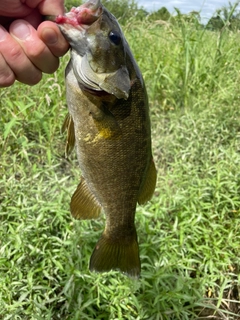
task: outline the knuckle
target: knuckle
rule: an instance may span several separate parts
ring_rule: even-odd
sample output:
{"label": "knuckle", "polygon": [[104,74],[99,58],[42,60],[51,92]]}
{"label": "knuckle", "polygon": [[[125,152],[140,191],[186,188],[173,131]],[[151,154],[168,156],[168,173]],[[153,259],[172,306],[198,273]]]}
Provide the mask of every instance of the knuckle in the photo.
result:
{"label": "knuckle", "polygon": [[0,55],[0,87],[7,87],[11,86],[14,82],[15,80],[15,76],[13,72],[6,62],[1,54]]}
{"label": "knuckle", "polygon": [[23,53],[23,52],[20,46],[13,46],[9,52],[9,57],[12,62],[18,61],[18,60],[22,59]]}
{"label": "knuckle", "polygon": [[29,60],[35,60],[40,58],[44,55],[46,48],[46,47],[42,45],[37,45],[36,43],[31,45],[26,48],[26,53],[29,58],[31,59]]}

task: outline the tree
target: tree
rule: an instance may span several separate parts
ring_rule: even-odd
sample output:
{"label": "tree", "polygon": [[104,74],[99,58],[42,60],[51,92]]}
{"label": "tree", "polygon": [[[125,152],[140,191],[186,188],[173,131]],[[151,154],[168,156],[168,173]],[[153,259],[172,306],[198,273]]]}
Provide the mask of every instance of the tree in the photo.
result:
{"label": "tree", "polygon": [[224,20],[222,19],[220,13],[221,15],[221,10],[218,10],[215,16],[211,17],[206,26],[207,29],[212,30],[221,30],[224,26]]}
{"label": "tree", "polygon": [[172,17],[171,18],[170,20],[172,24],[176,24],[180,26],[187,24],[189,24],[193,25],[197,28],[202,28],[202,26],[200,22],[200,13],[197,11],[193,11],[187,14],[182,14],[180,10],[176,7],[174,8],[177,13],[177,15]]}
{"label": "tree", "polygon": [[224,27],[234,31],[235,30],[239,30],[240,28],[240,13],[237,9],[238,4],[239,6],[240,0],[236,2],[234,3],[236,4],[231,4],[231,2],[229,2],[229,7],[225,6],[220,9],[218,9],[213,17],[211,17],[206,26],[207,29],[214,30],[220,30]]}
{"label": "tree", "polygon": [[149,15],[149,20],[160,20],[167,21],[169,20],[171,16],[169,12],[166,7],[163,7],[161,8],[157,11],[154,12]]}

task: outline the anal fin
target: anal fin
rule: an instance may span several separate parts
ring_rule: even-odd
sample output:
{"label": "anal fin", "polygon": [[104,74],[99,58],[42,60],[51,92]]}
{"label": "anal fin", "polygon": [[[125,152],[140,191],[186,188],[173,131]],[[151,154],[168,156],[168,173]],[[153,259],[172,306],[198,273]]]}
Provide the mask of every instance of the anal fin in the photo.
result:
{"label": "anal fin", "polygon": [[144,181],[141,187],[140,192],[138,198],[138,202],[140,205],[143,204],[151,199],[153,195],[156,185],[157,175],[156,168],[153,160],[152,158],[146,175],[146,176]]}
{"label": "anal fin", "polygon": [[101,206],[95,197],[90,190],[84,178],[82,177],[80,182],[78,186],[71,199],[70,208],[72,216],[77,219],[95,219],[99,217],[101,210]]}

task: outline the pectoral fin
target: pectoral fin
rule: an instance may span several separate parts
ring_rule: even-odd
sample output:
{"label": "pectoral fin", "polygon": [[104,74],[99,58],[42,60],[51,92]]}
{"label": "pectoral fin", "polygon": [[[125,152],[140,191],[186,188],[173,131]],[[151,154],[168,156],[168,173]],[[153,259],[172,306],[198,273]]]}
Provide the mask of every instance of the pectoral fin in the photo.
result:
{"label": "pectoral fin", "polygon": [[97,138],[111,139],[115,139],[119,137],[122,133],[120,127],[118,123],[112,114],[106,108],[102,108],[102,110],[99,109],[99,114],[92,114],[93,119],[96,126],[99,132]]}
{"label": "pectoral fin", "polygon": [[101,205],[100,205],[95,197],[90,190],[84,178],[81,178],[81,180],[78,186],[71,199],[70,208],[72,216],[77,219],[97,219],[101,211]]}
{"label": "pectoral fin", "polygon": [[140,205],[143,204],[151,199],[155,189],[157,176],[156,168],[154,163],[153,158],[150,163],[149,168],[147,173],[143,184],[141,187],[140,192],[138,198],[138,202]]}
{"label": "pectoral fin", "polygon": [[75,143],[75,139],[74,124],[73,120],[70,114],[68,113],[65,118],[61,129],[62,133],[67,130],[67,137],[65,149],[65,153],[66,157],[68,157],[72,151],[74,147]]}

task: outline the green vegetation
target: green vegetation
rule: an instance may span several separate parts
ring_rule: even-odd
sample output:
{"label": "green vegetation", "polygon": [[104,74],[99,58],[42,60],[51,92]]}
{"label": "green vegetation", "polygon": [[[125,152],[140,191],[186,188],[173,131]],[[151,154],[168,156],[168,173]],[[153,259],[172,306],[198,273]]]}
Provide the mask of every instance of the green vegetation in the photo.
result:
{"label": "green vegetation", "polygon": [[240,29],[240,13],[237,9],[238,4],[239,6],[240,0],[236,1],[234,5],[229,2],[229,6],[227,7],[225,6],[220,9],[217,10],[215,16],[211,17],[207,24],[207,29],[214,30],[220,30],[224,27],[229,29],[230,30],[235,31]]}
{"label": "green vegetation", "polygon": [[240,149],[240,110],[239,106],[240,66],[240,49],[239,34],[224,28],[219,33],[197,28],[194,22],[183,19],[177,24],[132,20],[124,26],[124,31],[143,73],[149,94],[152,128],[153,149],[158,172],[158,182],[154,197],[148,204],[137,209],[136,222],[139,237],[142,272],[140,281],[134,281],[117,272],[98,274],[88,272],[88,263],[92,250],[104,227],[104,216],[95,221],[76,221],[70,217],[69,206],[70,198],[78,183],[80,175],[75,153],[68,160],[64,158],[64,137],[59,133],[66,113],[66,104],[63,72],[69,56],[65,56],[57,73],[45,77],[39,85],[32,87],[16,84],[10,88],[0,89],[0,156],[0,319],[6,320],[109,319],[170,320],[209,319],[239,319],[240,309]]}
{"label": "green vegetation", "polygon": [[[166,7],[162,7],[156,11],[152,12],[148,12],[147,10],[142,7],[139,7],[136,0],[102,0],[102,2],[115,16],[120,22],[120,23],[124,25],[128,23],[131,23],[132,19],[137,20],[142,20],[146,18],[150,21],[156,21],[160,23],[168,22],[172,24],[178,24],[184,21],[189,23],[193,23],[199,28],[205,28],[201,21],[200,12],[196,11],[189,12],[188,14],[182,14],[178,8],[174,8],[175,10],[175,14],[171,15]],[[206,24],[206,28],[213,31],[216,30],[221,30],[222,28],[226,28],[230,30],[235,31],[240,29],[240,12],[238,9],[239,3],[240,5],[240,0],[236,0],[233,4],[229,1],[228,6],[224,6],[216,11]],[[85,0],[66,0],[66,10],[69,11],[73,6],[77,7],[81,3],[85,2]]]}
{"label": "green vegetation", "polygon": [[[133,18],[142,19],[142,18],[147,16],[148,12],[143,9],[144,8],[139,8],[136,1],[134,0],[103,0],[101,1],[108,9],[108,10],[112,12],[122,25],[123,24],[124,24]],[[72,0],[67,0],[66,3],[66,9],[69,11],[73,6],[75,7],[79,6],[80,3],[84,3],[86,1]]]}

